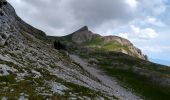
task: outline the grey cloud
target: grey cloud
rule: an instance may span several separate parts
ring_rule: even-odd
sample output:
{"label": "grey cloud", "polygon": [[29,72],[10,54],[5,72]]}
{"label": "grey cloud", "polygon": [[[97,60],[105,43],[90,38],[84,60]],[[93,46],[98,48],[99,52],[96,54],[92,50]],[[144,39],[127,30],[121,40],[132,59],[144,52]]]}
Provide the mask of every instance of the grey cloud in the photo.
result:
{"label": "grey cloud", "polygon": [[146,0],[140,0],[140,2],[139,9],[144,12],[148,14],[149,15],[150,15],[154,16],[159,15],[165,12],[167,8],[166,1],[167,0],[148,0],[150,1]]}
{"label": "grey cloud", "polygon": [[[74,31],[80,27],[84,25],[88,25],[90,28],[95,30],[98,32],[102,33],[105,27],[110,28],[114,28],[116,24],[117,25],[125,24],[132,20],[134,16],[134,12],[132,12],[130,7],[125,3],[125,0],[20,0],[20,2],[16,3],[19,0],[13,1],[14,0],[9,0],[13,5],[16,8],[20,8],[19,12],[18,12],[22,19],[23,17],[27,22],[36,27],[39,28],[44,31],[49,35],[63,35],[68,34]],[[24,4],[24,6],[21,5]]]}
{"label": "grey cloud", "polygon": [[123,0],[72,0],[70,7],[74,12],[75,17],[80,20],[81,20],[85,23],[90,24],[92,26],[97,26],[109,21],[115,20],[120,21],[126,22],[132,19],[133,18],[132,13],[128,11],[129,7]]}

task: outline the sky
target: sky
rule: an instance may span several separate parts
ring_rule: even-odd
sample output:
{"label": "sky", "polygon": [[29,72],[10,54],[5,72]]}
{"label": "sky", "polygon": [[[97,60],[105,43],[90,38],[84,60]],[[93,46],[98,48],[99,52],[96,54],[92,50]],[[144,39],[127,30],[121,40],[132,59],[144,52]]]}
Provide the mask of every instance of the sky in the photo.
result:
{"label": "sky", "polygon": [[17,13],[23,20],[37,28],[43,30],[47,35],[56,36],[63,36],[71,33],[83,26],[86,25],[94,32],[104,36],[109,35],[115,35],[120,36],[129,40],[137,47],[141,49],[143,53],[147,55],[151,61],[156,62],[161,64],[165,64],[170,66],[170,41],[169,43],[170,35],[170,0],[8,0],[12,5],[15,9]]}

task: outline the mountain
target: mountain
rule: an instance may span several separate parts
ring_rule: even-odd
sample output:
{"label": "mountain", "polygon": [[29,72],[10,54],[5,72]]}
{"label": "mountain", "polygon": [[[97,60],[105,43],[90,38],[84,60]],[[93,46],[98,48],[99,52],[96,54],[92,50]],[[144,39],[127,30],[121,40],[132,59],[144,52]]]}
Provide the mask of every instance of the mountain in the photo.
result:
{"label": "mountain", "polygon": [[[91,69],[87,69],[87,70],[92,73],[96,73],[90,71],[94,68],[96,68],[108,76],[116,79],[121,86],[126,87],[126,88],[131,90],[142,99],[151,100],[167,100],[170,96],[170,68],[159,64],[153,63],[147,60],[147,56],[143,54],[142,54],[141,50],[135,47],[129,40],[116,36],[101,36],[98,34],[94,33],[89,30],[87,26],[84,26],[78,30],[68,35],[61,37],[55,37],[49,36],[48,38],[54,41],[60,41],[64,46],[65,44],[69,53],[74,54],[72,58],[76,60],[78,64],[82,60],[78,60],[74,55],[78,55],[80,58],[85,60],[87,64],[87,65],[91,67]],[[82,67],[84,63],[80,63]],[[111,87],[113,86],[113,89],[115,86],[113,84]],[[98,78],[102,81],[101,77]],[[103,80],[104,82],[108,80]]]}
{"label": "mountain", "polygon": [[[87,26],[85,26],[83,27],[71,34],[66,36],[60,37],[53,37],[53,39],[62,41],[64,44],[71,45],[70,47],[75,47],[76,44],[78,49],[79,48],[85,47],[86,49],[95,50],[112,51],[119,52],[130,55],[131,56],[139,58],[146,60],[147,60],[147,56],[143,54],[142,54],[141,50],[135,47],[129,40],[116,36],[101,36],[90,31]],[[71,42],[72,44],[72,45],[70,44]]]}
{"label": "mountain", "polygon": [[48,43],[48,40],[45,33],[29,25],[16,15],[14,8],[5,0],[0,0],[0,14],[1,12],[0,21],[0,99],[6,100],[7,99],[20,99],[24,100],[25,99],[36,100],[51,99],[56,100],[69,99],[71,100],[75,98],[84,99],[112,99],[116,98],[113,93],[109,93],[113,90],[103,84],[96,78],[92,76],[86,71],[78,64],[74,62],[69,57],[65,52],[56,50],[52,45]]}
{"label": "mountain", "polygon": [[[47,100],[45,99],[54,100],[128,100],[140,100],[144,99],[149,100],[168,100],[170,97],[170,69],[169,67],[157,64],[147,61],[145,56],[127,40],[116,36],[111,36],[103,37],[90,31],[87,26],[86,26],[71,34],[63,37],[56,37],[48,36],[43,32],[41,30],[37,29],[26,23],[16,15],[14,8],[5,0],[1,0],[0,3],[0,99],[5,100],[7,99],[12,100]],[[66,50],[58,50],[54,48],[59,44],[66,47]],[[56,45],[53,44],[58,40]]]}

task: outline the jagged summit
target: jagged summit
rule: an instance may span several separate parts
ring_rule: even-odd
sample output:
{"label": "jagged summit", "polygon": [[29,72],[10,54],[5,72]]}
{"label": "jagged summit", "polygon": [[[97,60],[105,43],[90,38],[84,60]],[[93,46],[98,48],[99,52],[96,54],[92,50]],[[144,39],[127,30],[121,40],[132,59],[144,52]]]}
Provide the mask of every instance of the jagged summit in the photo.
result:
{"label": "jagged summit", "polygon": [[90,40],[95,37],[97,36],[97,35],[93,33],[89,30],[87,26],[85,26],[81,28],[76,31],[72,34],[72,40],[76,43],[80,44],[86,41]]}
{"label": "jagged summit", "polygon": [[76,31],[76,32],[89,31],[88,26],[83,26],[83,27]]}

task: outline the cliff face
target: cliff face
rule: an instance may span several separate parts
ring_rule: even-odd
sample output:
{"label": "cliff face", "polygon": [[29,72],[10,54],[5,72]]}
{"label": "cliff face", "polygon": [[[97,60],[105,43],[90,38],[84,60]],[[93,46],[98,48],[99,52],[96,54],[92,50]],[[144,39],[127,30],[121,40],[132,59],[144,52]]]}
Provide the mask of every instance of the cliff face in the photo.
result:
{"label": "cliff face", "polygon": [[9,38],[8,37],[14,33],[12,32],[25,32],[38,38],[45,38],[46,34],[45,36],[45,33],[33,27],[26,23],[16,15],[14,8],[8,3],[6,2],[8,1],[2,0],[1,3],[1,7],[0,12],[2,15],[0,17],[0,24],[1,40],[0,45],[4,45],[5,41]]}
{"label": "cliff face", "polygon": [[101,36],[90,31],[87,26],[85,26],[81,28],[75,32],[71,34],[71,36],[72,42],[73,42],[79,45],[86,47],[93,47],[93,49],[96,48],[104,49],[110,51],[123,52],[121,53],[127,54],[131,56],[146,60],[147,60],[147,56],[142,53],[140,49],[136,48],[129,40],[116,36]]}

